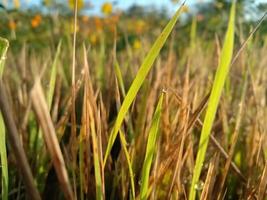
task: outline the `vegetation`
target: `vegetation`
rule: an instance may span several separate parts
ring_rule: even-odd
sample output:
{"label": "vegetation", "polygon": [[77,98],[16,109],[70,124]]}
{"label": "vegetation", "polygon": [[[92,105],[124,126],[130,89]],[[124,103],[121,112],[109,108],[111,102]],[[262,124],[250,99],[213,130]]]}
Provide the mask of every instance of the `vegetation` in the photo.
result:
{"label": "vegetation", "polygon": [[[6,199],[176,199],[266,199],[267,193],[267,148],[266,144],[267,94],[267,53],[266,21],[264,13],[265,5],[255,6],[247,0],[236,1],[215,0],[209,3],[198,4],[192,9],[185,4],[175,4],[178,8],[174,15],[170,17],[164,11],[159,11],[153,8],[144,8],[134,5],[126,11],[115,10],[116,5],[108,2],[103,4],[100,9],[102,14],[98,16],[84,15],[84,9],[92,7],[81,0],[70,0],[68,4],[58,4],[52,1],[46,0],[41,9],[24,10],[20,5],[20,1],[15,1],[16,9],[5,8],[4,0],[1,10],[0,27],[0,114],[1,198]],[[260,16],[244,15],[246,9],[255,9]]]}

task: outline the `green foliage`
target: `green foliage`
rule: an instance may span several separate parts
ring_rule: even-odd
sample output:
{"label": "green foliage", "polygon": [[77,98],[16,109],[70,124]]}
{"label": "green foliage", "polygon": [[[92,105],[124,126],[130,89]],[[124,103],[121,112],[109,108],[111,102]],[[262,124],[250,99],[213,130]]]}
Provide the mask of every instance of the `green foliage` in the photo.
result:
{"label": "green foliage", "polygon": [[124,135],[120,129],[119,134],[121,143],[126,159],[129,171],[130,180],[131,184],[131,196],[132,194],[131,198],[134,199],[135,199],[135,193],[134,176],[131,162],[130,155],[127,149],[127,143]]}
{"label": "green foliage", "polygon": [[151,167],[154,155],[156,151],[156,144],[158,136],[160,120],[162,108],[164,93],[161,94],[161,95],[157,106],[152,120],[152,124],[148,134],[148,139],[146,147],[146,151],[145,158],[143,165],[141,179],[141,186],[140,188],[141,200],[146,200],[148,197],[149,182],[150,172]]}
{"label": "green foliage", "polygon": [[227,33],[226,34],[224,43],[220,59],[219,64],[215,77],[208,105],[207,111],[205,117],[200,139],[194,172],[190,190],[190,195],[189,199],[194,200],[196,193],[196,188],[195,188],[199,181],[199,179],[203,165],[210,136],[213,124],[217,110],[219,102],[222,92],[229,70],[232,58],[233,52],[234,43],[235,11],[235,3],[233,3],[231,10],[230,16]]}
{"label": "green foliage", "polygon": [[117,135],[125,116],[128,111],[140,88],[144,81],[154,62],[172,30],[178,19],[181,13],[181,7],[175,14],[164,29],[153,45],[143,62],[143,63],[140,68],[136,75],[134,80],[129,90],[126,95],[119,112],[113,129],[109,138],[108,144],[105,155],[104,160],[104,166],[106,162]]}
{"label": "green foliage", "polygon": [[[44,93],[50,113],[54,117],[51,127],[55,128],[68,171],[72,176],[72,187],[77,199],[166,199],[170,197],[176,199],[196,199],[196,193],[202,191],[202,195],[225,194],[226,199],[247,199],[252,187],[256,195],[261,175],[264,174],[266,152],[264,132],[266,128],[264,123],[266,111],[266,65],[267,61],[264,57],[267,48],[266,25],[248,43],[249,51],[236,56],[235,69],[228,76],[234,44],[234,22],[242,18],[242,8],[252,5],[248,0],[238,0],[232,8],[229,20],[228,18],[231,1],[223,0],[210,1],[180,9],[170,19],[167,11],[135,6],[122,13],[114,11],[111,15],[97,16],[78,15],[77,44],[75,85],[76,121],[70,119],[72,110],[71,77],[73,18],[67,3],[61,2],[66,6],[59,9],[61,3],[50,0],[46,4],[52,13],[57,9],[58,15],[43,14],[40,10],[6,10],[0,21],[0,35],[8,38],[11,49],[7,59],[4,78],[13,116],[21,136],[16,140],[22,143],[35,178],[36,185],[40,192],[52,199],[63,199],[63,191],[59,192],[61,182],[55,182],[56,175],[53,169],[40,133],[40,122],[34,114],[29,96],[30,91],[35,79],[41,74]],[[2,191],[2,199],[16,198],[18,193],[22,199],[27,193],[23,186],[18,186],[21,177],[14,164],[12,149],[6,149],[5,125],[0,114],[0,144]],[[231,144],[227,135],[238,121],[236,111],[240,104],[239,95],[245,100],[247,110],[244,114],[235,152],[230,153]],[[245,40],[249,31],[253,27],[254,21],[241,21],[236,32],[236,47]],[[210,168],[203,167],[205,159],[216,151],[221,153],[217,164],[213,161],[208,163]],[[214,67],[218,64],[206,115],[204,111],[209,97],[208,92]],[[240,91],[245,85],[241,81],[240,74],[248,74],[247,96]],[[6,54],[8,41],[0,40],[0,52]],[[32,27],[31,22],[38,15],[42,22],[37,27]],[[224,175],[227,192],[219,187],[222,175]],[[186,15],[176,28],[174,27],[182,11]],[[5,56],[2,56],[0,66],[0,74],[3,75]],[[221,170],[223,165],[233,160],[226,173]],[[222,51],[220,42],[229,21],[225,38]],[[250,188],[242,187],[248,183],[243,174],[249,174]],[[70,138],[74,122],[78,134]],[[84,50],[84,58],[81,54],[83,43],[89,46],[88,51]],[[209,174],[202,189],[202,175]],[[198,146],[198,150],[193,177],[194,157]],[[171,41],[167,43],[167,38],[175,28]],[[223,92],[225,97],[219,109],[220,98]],[[172,93],[162,93],[163,87]],[[200,141],[196,138],[201,129]],[[218,133],[211,136],[214,129]],[[209,136],[213,142],[209,145]],[[108,160],[110,153],[113,160]],[[157,38],[154,44],[152,38]],[[227,91],[222,91],[226,85]],[[7,189],[12,188],[12,193]]]}
{"label": "green foliage", "polygon": [[5,38],[0,37],[0,78],[2,79],[4,68],[4,64],[6,59],[6,55],[9,44],[8,40],[4,39]]}
{"label": "green foliage", "polygon": [[[3,120],[2,113],[0,113],[0,148],[1,166],[0,166],[2,173],[2,198],[3,200],[7,200],[8,198],[8,183],[9,185],[8,170],[7,156],[6,147],[6,140],[5,125]],[[6,57],[7,50],[9,45],[8,41],[5,39],[0,37],[0,79],[2,79],[2,77],[4,69],[4,65]]]}
{"label": "green foliage", "polygon": [[51,71],[49,84],[49,88],[47,92],[47,101],[49,110],[51,110],[52,100],[53,100],[54,92],[56,84],[57,70],[59,59],[59,57],[61,50],[61,42],[62,44],[61,40],[58,45],[54,60],[51,68]]}

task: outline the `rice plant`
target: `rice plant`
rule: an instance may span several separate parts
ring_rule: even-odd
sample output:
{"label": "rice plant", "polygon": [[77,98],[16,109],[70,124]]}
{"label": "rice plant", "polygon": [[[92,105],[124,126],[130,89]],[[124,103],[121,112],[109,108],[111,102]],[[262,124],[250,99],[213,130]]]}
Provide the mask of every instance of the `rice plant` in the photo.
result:
{"label": "rice plant", "polygon": [[[44,1],[40,8],[36,7],[24,8],[20,1],[14,1],[14,7],[4,1],[0,2],[0,62],[0,155],[1,199],[132,199],[202,199],[265,199],[267,195],[266,132],[267,100],[267,63],[266,14],[264,4],[256,7],[248,1],[213,1],[196,3],[171,1],[169,5],[176,8],[172,16],[165,10],[157,10],[151,6],[145,7],[134,6],[129,9],[120,10],[120,1],[92,5],[82,0],[74,0],[69,2]],[[252,7],[257,10],[257,16],[251,15],[247,11]],[[99,10],[97,14],[89,14],[95,8]]]}

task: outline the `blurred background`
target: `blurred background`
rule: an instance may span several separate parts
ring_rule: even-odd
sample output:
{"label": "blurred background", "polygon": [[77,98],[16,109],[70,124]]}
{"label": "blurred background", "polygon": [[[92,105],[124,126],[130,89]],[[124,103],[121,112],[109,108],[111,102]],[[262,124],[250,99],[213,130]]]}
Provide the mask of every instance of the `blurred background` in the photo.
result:
{"label": "blurred background", "polygon": [[[183,1],[175,0],[117,0],[111,1],[99,0],[95,1],[83,0],[78,0],[78,8],[79,16],[78,29],[79,39],[88,41],[93,45],[99,43],[100,34],[107,33],[114,33],[115,29],[126,32],[130,37],[130,41],[136,36],[144,35],[152,30],[157,33],[167,21],[179,7]],[[47,41],[56,40],[65,35],[73,32],[73,16],[74,0],[0,0],[0,12],[1,16],[0,21],[0,36],[8,38],[11,42],[16,42],[16,48],[20,47],[22,43],[34,41],[33,47],[42,47],[48,45]],[[220,34],[220,30],[225,30],[229,7],[231,1],[225,0],[187,0],[186,6],[183,10],[183,15],[177,29],[186,31],[194,18],[198,21],[198,28],[200,31],[205,30],[204,34],[208,37],[211,33],[212,35],[216,29],[217,34]],[[238,0],[238,23],[245,23],[247,28],[258,20],[266,9],[267,0]],[[266,22],[260,30],[266,31]],[[140,46],[136,41],[136,47]],[[114,39],[110,37],[111,41]]]}

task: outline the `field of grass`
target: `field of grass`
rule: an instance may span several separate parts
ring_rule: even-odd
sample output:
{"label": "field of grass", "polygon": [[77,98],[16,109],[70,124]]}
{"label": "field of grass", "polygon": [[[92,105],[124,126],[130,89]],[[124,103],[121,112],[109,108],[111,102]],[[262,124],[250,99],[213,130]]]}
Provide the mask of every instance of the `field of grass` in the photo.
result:
{"label": "field of grass", "polygon": [[192,16],[187,21],[183,17],[188,8],[182,4],[171,18],[149,15],[141,17],[112,12],[112,4],[106,4],[102,7],[103,17],[83,16],[74,10],[72,14],[61,15],[57,13],[51,16],[33,12],[0,11],[3,17],[0,21],[0,154],[1,158],[0,177],[1,199],[117,199],[202,199],[257,199],[262,200],[267,199],[267,90],[267,34],[260,30],[266,26],[265,15],[260,21],[249,24],[239,20],[236,3],[232,3],[231,8],[226,9],[227,16],[216,32],[207,28],[214,18],[203,19],[202,15]]}

